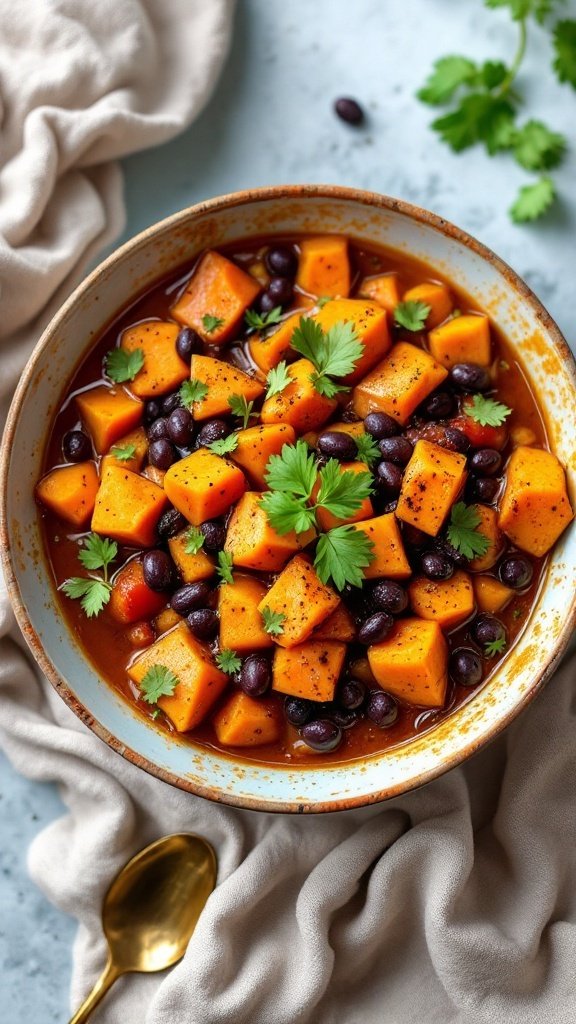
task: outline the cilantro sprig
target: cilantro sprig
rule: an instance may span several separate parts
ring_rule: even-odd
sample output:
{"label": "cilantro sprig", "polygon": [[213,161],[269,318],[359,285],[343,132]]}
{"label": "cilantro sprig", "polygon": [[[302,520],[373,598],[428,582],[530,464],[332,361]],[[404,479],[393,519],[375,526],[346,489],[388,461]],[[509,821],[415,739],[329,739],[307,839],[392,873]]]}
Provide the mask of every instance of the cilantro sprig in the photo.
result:
{"label": "cilantro sprig", "polygon": [[267,384],[266,399],[281,393],[290,384],[292,379],[289,374],[287,362],[283,360],[277,366],[272,368],[268,373],[266,379]]}
{"label": "cilantro sprig", "polygon": [[112,586],[109,580],[109,567],[116,557],[118,550],[117,543],[91,532],[82,542],[82,547],[78,553],[78,558],[82,566],[91,573],[101,570],[101,576],[91,575],[87,577],[71,577],[64,581],[59,588],[69,599],[80,600],[80,605],[88,618],[97,617],[109,602]]}
{"label": "cilantro sprig", "polygon": [[261,612],[264,628],[267,633],[273,636],[280,636],[284,631],[284,622],[286,618],[285,614],[281,612],[276,612],[267,606],[265,606]]}
{"label": "cilantro sprig", "polygon": [[206,397],[208,393],[208,386],[203,382],[195,379],[185,380],[182,384],[179,391],[179,396],[183,406],[187,409],[190,409],[194,403],[202,402]]}
{"label": "cilantro sprig", "polygon": [[106,375],[115,383],[123,383],[133,381],[137,374],[144,367],[144,354],[142,349],[136,348],[131,351],[121,348],[116,348],[109,351],[106,355],[104,364]]}
{"label": "cilantro sprig", "polygon": [[267,328],[280,322],[282,314],[282,306],[277,306],[268,312],[263,314],[253,310],[247,310],[245,316],[245,322],[250,330],[259,331]]}
{"label": "cilantro sprig", "polygon": [[256,415],[253,411],[254,401],[248,402],[244,395],[233,394],[228,397],[228,404],[233,415],[239,417],[242,421],[242,430],[247,428],[251,417]]}
{"label": "cilantro sprig", "polygon": [[136,445],[130,443],[122,445],[118,444],[112,446],[110,452],[117,461],[129,461],[134,458],[136,451]]}
{"label": "cilantro sprig", "polygon": [[491,658],[503,652],[507,645],[506,637],[502,636],[494,640],[489,642],[484,645],[484,657]]}
{"label": "cilantro sprig", "polygon": [[142,699],[148,704],[155,705],[162,696],[172,696],[179,680],[175,673],[166,667],[160,664],[154,664],[147,671],[140,683],[140,691]]}
{"label": "cilantro sprig", "polygon": [[421,301],[407,300],[398,304],[395,308],[394,313],[394,318],[396,325],[403,327],[412,332],[422,331],[425,327],[427,318],[431,311],[431,307],[427,304]]}
{"label": "cilantro sprig", "polygon": [[207,444],[208,449],[216,454],[223,456],[231,453],[235,451],[238,445],[238,433],[232,433],[223,438]]}
{"label": "cilantro sprig", "polygon": [[231,649],[224,649],[217,653],[215,660],[221,671],[229,675],[233,675],[240,671],[242,664],[241,658]]}
{"label": "cilantro sprig", "polygon": [[353,324],[346,321],[340,321],[333,325],[326,333],[314,319],[301,317],[299,324],[294,330],[291,341],[291,347],[315,366],[315,372],[310,378],[316,391],[327,398],[332,398],[338,393],[349,390],[346,386],[336,383],[333,378],[344,377],[351,373],[363,352],[363,345],[359,340]]}
{"label": "cilantro sprig", "polygon": [[377,443],[370,433],[365,432],[354,437],[357,448],[357,460],[364,462],[370,467],[382,457]]}
{"label": "cilantro sprig", "polygon": [[447,529],[447,537],[449,542],[456,550],[469,559],[485,555],[489,546],[489,539],[477,529],[481,522],[481,517],[475,506],[468,506],[463,502],[458,502],[452,507],[450,522]]}
{"label": "cilantro sprig", "polygon": [[508,406],[491,398],[488,398],[481,394],[474,394],[471,401],[465,403],[465,410],[466,414],[482,426],[500,427],[503,424],[512,411]]}
{"label": "cilantro sprig", "polygon": [[231,584],[234,582],[232,573],[233,563],[232,557],[230,553],[223,550],[219,550],[217,558],[217,564],[216,573],[218,576],[221,583],[227,583]]}
{"label": "cilantro sprig", "polygon": [[204,535],[198,527],[190,526],[186,531],[184,542],[184,551],[186,554],[193,555],[197,554],[203,547],[205,539]]}
{"label": "cilantro sprig", "polygon": [[209,313],[207,313],[201,317],[202,325],[206,334],[210,334],[224,325],[224,319]]}

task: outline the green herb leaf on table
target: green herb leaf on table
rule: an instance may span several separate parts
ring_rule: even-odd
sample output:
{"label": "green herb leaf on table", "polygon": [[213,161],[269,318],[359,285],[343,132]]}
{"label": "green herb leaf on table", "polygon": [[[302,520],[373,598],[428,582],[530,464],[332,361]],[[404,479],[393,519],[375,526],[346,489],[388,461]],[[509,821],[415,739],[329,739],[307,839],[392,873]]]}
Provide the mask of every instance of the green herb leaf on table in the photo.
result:
{"label": "green herb leaf on table", "polygon": [[488,551],[489,539],[477,530],[481,522],[481,517],[475,506],[466,506],[464,502],[458,502],[452,507],[450,521],[447,531],[448,541],[453,547],[467,558],[482,557]]}
{"label": "green herb leaf on table", "polygon": [[340,320],[325,333],[319,324],[310,318],[301,317],[299,324],[294,330],[291,341],[291,347],[305,358],[312,362],[317,372],[310,377],[316,390],[325,397],[332,398],[338,393],[349,389],[334,382],[333,377],[344,377],[351,373],[363,352],[363,345],[358,339],[353,323]]}
{"label": "green herb leaf on table", "polygon": [[461,85],[476,81],[478,72],[477,65],[471,60],[465,57],[457,55],[448,55],[437,60],[433,65],[433,69],[424,85],[417,94],[421,101],[430,105],[440,105],[450,100]]}
{"label": "green herb leaf on table", "polygon": [[281,361],[278,365],[270,370],[266,378],[267,385],[266,398],[269,398],[284,391],[287,386],[291,383],[291,378],[288,372],[288,367],[286,361]]}
{"label": "green herb leaf on table", "polygon": [[252,410],[254,405],[253,401],[248,402],[244,395],[233,394],[228,397],[228,404],[231,410],[232,414],[242,419],[242,429],[246,429],[250,419],[253,414]]}
{"label": "green herb leaf on table", "polygon": [[208,393],[208,387],[205,383],[195,379],[185,380],[181,386],[179,392],[180,400],[185,408],[190,409],[193,403],[204,401]]}
{"label": "green herb leaf on table", "polygon": [[369,433],[365,432],[354,437],[357,448],[357,459],[365,463],[370,467],[382,457],[377,443]]}
{"label": "green herb leaf on table", "polygon": [[262,314],[250,309],[246,311],[245,320],[248,327],[252,330],[258,331],[263,330],[273,325],[277,324],[281,321],[282,313],[282,306],[276,306],[271,311]]}
{"label": "green herb leaf on table", "polygon": [[454,152],[460,152],[479,142],[484,143],[490,155],[507,146],[514,114],[513,108],[507,100],[493,96],[489,93],[474,93],[463,98],[455,110],[437,119],[432,123],[432,127]]}
{"label": "green herb leaf on table", "polygon": [[425,328],[426,320],[432,308],[424,302],[408,300],[400,303],[395,307],[394,314],[394,319],[396,324],[412,332],[422,331]]}
{"label": "green herb leaf on table", "polygon": [[553,66],[560,82],[569,84],[576,90],[576,20],[570,19],[565,19],[558,22],[555,26],[553,39],[555,54]]}
{"label": "green herb leaf on table", "polygon": [[280,612],[276,612],[266,606],[262,610],[261,614],[263,619],[264,629],[267,633],[273,636],[280,635],[284,632],[284,622],[286,618],[285,614]]}
{"label": "green herb leaf on table", "polygon": [[513,142],[514,155],[517,162],[526,169],[534,171],[551,169],[557,166],[563,159],[566,148],[566,139],[560,134],[552,131],[542,122],[535,120],[530,120],[515,132]]}
{"label": "green herb leaf on table", "polygon": [[210,313],[203,315],[201,319],[204,330],[209,335],[224,324],[224,320]]}
{"label": "green herb leaf on table", "polygon": [[173,695],[175,688],[179,681],[178,677],[168,668],[160,664],[154,664],[147,671],[140,683],[140,692],[143,700],[152,705],[157,704],[160,697]]}
{"label": "green herb leaf on table", "polygon": [[486,657],[491,658],[504,651],[507,643],[505,637],[502,636],[495,640],[485,644],[484,647],[484,653]]}
{"label": "green herb leaf on table", "polygon": [[373,491],[371,474],[367,472],[356,473],[350,470],[342,470],[341,465],[336,459],[330,459],[319,473],[320,485],[315,505],[325,509],[337,518],[347,518],[359,510],[363,502]]}
{"label": "green herb leaf on table", "polygon": [[268,491],[263,494],[261,499],[260,504],[265,513],[270,524],[277,533],[283,536],[293,531],[299,534],[305,532],[315,525],[315,513],[313,508],[308,507],[305,503],[305,499],[290,493],[279,491]]}
{"label": "green herb leaf on table", "polygon": [[91,618],[99,615],[110,600],[111,584],[99,578],[74,577],[66,580],[58,589],[62,590],[66,596],[72,599],[80,599],[80,604],[87,617]]}
{"label": "green herb leaf on table", "polygon": [[117,543],[99,535],[91,532],[82,542],[83,546],[78,555],[78,559],[85,568],[90,571],[97,570],[101,568],[106,571],[111,562],[116,558],[118,551]]}
{"label": "green herb leaf on table", "polygon": [[314,567],[321,581],[326,584],[331,583],[340,591],[348,584],[359,587],[362,585],[364,575],[363,571],[373,559],[373,544],[366,534],[350,525],[340,526],[320,535],[317,543]]}
{"label": "green herb leaf on table", "polygon": [[122,348],[115,348],[108,352],[105,358],[105,370],[106,374],[113,382],[118,383],[130,382],[135,378],[137,374],[144,366],[144,352],[139,348],[129,351]]}
{"label": "green herb leaf on table", "polygon": [[513,221],[518,224],[536,220],[544,214],[552,204],[556,196],[556,190],[553,182],[548,176],[544,176],[533,184],[521,188],[517,198],[510,208],[510,215]]}
{"label": "green herb leaf on table", "polygon": [[475,394],[472,399],[472,403],[466,403],[465,408],[465,413],[482,426],[500,427],[511,413],[511,409],[504,404],[480,394]]}
{"label": "green herb leaf on table", "polygon": [[229,675],[233,675],[241,670],[242,663],[241,659],[232,649],[224,649],[217,653],[215,660],[221,671]]}
{"label": "green herb leaf on table", "polygon": [[207,448],[214,453],[223,456],[227,454],[230,454],[235,451],[238,445],[238,437],[237,433],[232,433],[223,439],[219,439],[207,445]]}
{"label": "green herb leaf on table", "polygon": [[191,555],[195,555],[202,549],[205,539],[204,534],[196,526],[190,526],[186,531],[185,538],[184,553]]}
{"label": "green herb leaf on table", "polygon": [[216,572],[221,583],[227,583],[232,584],[233,582],[232,566],[233,567],[232,557],[230,553],[223,550],[218,551]]}
{"label": "green herb leaf on table", "polygon": [[305,498],[309,498],[315,485],[318,473],[314,457],[304,440],[300,439],[294,444],[285,444],[279,455],[270,456],[266,468],[265,479],[270,490],[288,492]]}
{"label": "green herb leaf on table", "polygon": [[129,461],[134,458],[136,451],[136,446],[133,444],[128,444],[120,445],[119,444],[112,446],[110,453],[119,461]]}

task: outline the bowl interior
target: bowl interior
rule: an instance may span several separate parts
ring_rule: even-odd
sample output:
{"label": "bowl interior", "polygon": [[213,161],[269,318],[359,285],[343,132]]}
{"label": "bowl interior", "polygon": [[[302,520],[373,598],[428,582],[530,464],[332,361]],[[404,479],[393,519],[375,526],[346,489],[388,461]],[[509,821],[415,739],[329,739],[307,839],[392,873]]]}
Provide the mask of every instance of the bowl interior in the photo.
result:
{"label": "bowl interior", "polygon": [[489,252],[438,218],[393,200],[341,188],[301,187],[265,190],[215,200],[183,212],[146,231],[114,254],[80,286],[46,331],[23,376],[14,401],[3,448],[4,553],[5,569],[21,627],[39,663],[70,706],[111,746],[141,766],[180,787],[232,804],[268,810],[331,810],[358,805],[391,796],[422,783],[461,761],[500,730],[532,696],[561,652],[569,630],[568,618],[575,591],[576,531],[568,531],[556,547],[529,624],[502,666],[473,698],[431,732],[384,753],[357,762],[314,768],[269,766],[237,761],[169,737],[150,722],[140,718],[99,676],[75,642],[61,616],[42,549],[33,489],[40,472],[47,430],[73,370],[102,329],[136,295],[204,248],[252,235],[278,232],[340,232],[408,253],[436,267],[490,313],[519,354],[545,415],[550,443],[568,469],[573,494],[575,469],[571,443],[574,398],[574,363],[549,316],[518,278]]}

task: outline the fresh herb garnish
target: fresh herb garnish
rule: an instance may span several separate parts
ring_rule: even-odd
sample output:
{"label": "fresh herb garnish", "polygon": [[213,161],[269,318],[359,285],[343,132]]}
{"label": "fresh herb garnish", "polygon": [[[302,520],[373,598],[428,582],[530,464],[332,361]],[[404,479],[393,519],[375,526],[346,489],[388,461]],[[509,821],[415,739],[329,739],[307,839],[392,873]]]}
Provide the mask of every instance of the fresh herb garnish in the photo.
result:
{"label": "fresh herb garnish", "polygon": [[357,459],[365,463],[370,467],[382,457],[377,443],[369,433],[365,432],[354,437],[357,448]]}
{"label": "fresh herb garnish", "polygon": [[310,378],[317,392],[327,398],[332,398],[338,393],[350,389],[335,382],[333,377],[344,377],[351,373],[363,352],[363,346],[358,338],[353,324],[345,321],[338,321],[326,333],[314,319],[301,317],[299,324],[294,330],[291,341],[291,347],[313,363],[316,372]]}
{"label": "fresh herb garnish", "polygon": [[84,568],[91,572],[102,569],[102,576],[73,577],[66,580],[58,587],[71,599],[79,599],[82,608],[88,618],[97,616],[109,602],[112,588],[108,578],[108,568],[112,561],[116,558],[118,549],[115,542],[91,532],[82,542],[83,547],[78,553],[78,558]]}
{"label": "fresh herb garnish", "polygon": [[254,401],[247,402],[245,395],[234,394],[229,396],[228,401],[232,414],[242,419],[242,429],[246,429],[252,415],[257,415],[252,413]]}
{"label": "fresh herb garnish", "polygon": [[201,319],[204,330],[207,334],[210,334],[224,325],[224,320],[212,314],[204,314]]}
{"label": "fresh herb garnish", "polygon": [[332,301],[332,297],[328,296],[320,296],[316,302],[316,306],[321,310],[328,302]]}
{"label": "fresh herb garnish", "polygon": [[191,555],[195,555],[200,551],[204,544],[205,538],[200,529],[194,526],[190,526],[186,531],[185,538],[184,553]]}
{"label": "fresh herb garnish", "polygon": [[277,306],[270,311],[262,314],[250,309],[246,311],[245,320],[248,327],[252,330],[260,331],[280,322],[282,314],[282,306]]}
{"label": "fresh herb garnish", "polygon": [[431,309],[429,305],[421,301],[408,300],[398,304],[395,308],[394,313],[394,319],[396,324],[412,332],[422,331],[425,327],[426,321]]}
{"label": "fresh herb garnish", "polygon": [[481,522],[481,517],[475,506],[466,506],[464,502],[458,502],[451,508],[451,517],[447,532],[448,541],[455,549],[469,559],[485,555],[489,547],[489,539],[477,530]]}
{"label": "fresh herb garnish", "polygon": [[484,644],[484,653],[487,658],[493,657],[502,652],[503,652],[506,647],[507,642],[505,637],[502,636],[495,640]]}
{"label": "fresh herb garnish", "polygon": [[120,445],[119,444],[112,446],[110,453],[119,461],[129,461],[134,458],[136,451],[136,446],[133,444],[128,444]]}
{"label": "fresh herb garnish", "polygon": [[179,681],[178,677],[168,668],[160,664],[154,664],[147,671],[140,684],[140,691],[143,700],[152,705],[156,704],[161,696],[173,696],[175,688]]}
{"label": "fresh herb garnish", "polygon": [[323,583],[333,582],[334,586],[340,591],[348,584],[359,587],[362,585],[364,574],[362,570],[368,566],[373,558],[373,543],[364,532],[356,530],[350,525],[342,525],[320,535],[317,545],[314,566],[319,577]]}
{"label": "fresh herb garnish", "polygon": [[264,629],[267,633],[273,636],[280,635],[284,632],[284,622],[287,616],[283,613],[274,611],[267,606],[265,606],[262,610],[261,614],[263,619]]}
{"label": "fresh herb garnish", "polygon": [[266,378],[267,385],[266,398],[270,398],[282,392],[290,384],[292,379],[289,374],[286,361],[281,361],[278,365],[270,370]]}
{"label": "fresh herb garnish", "polygon": [[238,433],[232,433],[223,438],[215,441],[208,444],[207,447],[212,452],[221,456],[234,452],[238,445]]}
{"label": "fresh herb garnish", "polygon": [[116,348],[109,351],[105,358],[105,371],[108,377],[116,383],[122,383],[132,381],[144,365],[144,354],[142,349],[138,348],[128,351],[122,348]]}
{"label": "fresh herb garnish", "polygon": [[517,198],[510,209],[511,219],[516,223],[522,223],[535,220],[542,216],[555,200],[555,187],[550,177],[544,176],[533,184],[520,188]]}
{"label": "fresh herb garnish", "polygon": [[221,583],[227,583],[231,584],[234,582],[232,572],[233,563],[231,554],[223,550],[218,552],[217,559],[217,566],[216,571]]}
{"label": "fresh herb garnish", "polygon": [[208,387],[205,383],[195,379],[185,380],[181,386],[179,392],[179,396],[183,406],[189,410],[194,403],[203,401],[206,397],[208,393]]}
{"label": "fresh herb garnish", "polygon": [[502,425],[510,414],[512,410],[504,404],[480,394],[474,394],[472,401],[465,404],[465,413],[482,426],[486,426],[497,427]]}
{"label": "fresh herb garnish", "polygon": [[556,56],[553,65],[555,71],[560,82],[570,84],[576,90],[576,20],[566,19],[557,23],[554,29],[554,47]]}
{"label": "fresh herb garnish", "polygon": [[224,649],[217,653],[215,660],[221,671],[229,675],[233,675],[241,670],[242,663],[241,659],[232,649]]}

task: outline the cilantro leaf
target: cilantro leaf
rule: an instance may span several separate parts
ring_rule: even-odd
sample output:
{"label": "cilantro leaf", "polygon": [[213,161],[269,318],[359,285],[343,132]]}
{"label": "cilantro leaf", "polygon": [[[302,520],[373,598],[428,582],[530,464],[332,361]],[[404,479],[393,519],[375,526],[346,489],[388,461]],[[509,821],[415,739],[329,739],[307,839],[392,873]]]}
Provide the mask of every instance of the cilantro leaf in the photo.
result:
{"label": "cilantro leaf", "polygon": [[552,204],[556,196],[555,185],[549,177],[544,176],[533,184],[521,188],[515,201],[509,211],[511,218],[515,223],[522,223],[535,220],[544,215]]}
{"label": "cilantro leaf", "polygon": [[370,433],[366,432],[354,437],[357,447],[357,456],[358,460],[364,462],[370,467],[382,457],[377,443]]}
{"label": "cilantro leaf", "polygon": [[272,636],[277,635],[281,635],[284,631],[284,622],[287,616],[283,613],[274,611],[267,606],[265,606],[261,613],[265,631]]}
{"label": "cilantro leaf", "polygon": [[508,100],[486,93],[472,93],[464,98],[456,109],[433,122],[432,127],[455,152],[459,152],[479,142],[483,142],[491,155],[503,146],[503,140],[513,120],[514,112]]}
{"label": "cilantro leaf", "polygon": [[234,394],[229,396],[228,401],[232,414],[242,419],[242,428],[246,429],[248,425],[250,418],[253,414],[252,412],[254,404],[253,400],[247,403],[246,396]]}
{"label": "cilantro leaf", "polygon": [[424,85],[417,94],[418,98],[429,105],[439,105],[450,100],[461,85],[474,82],[477,76],[477,65],[466,57],[455,55],[448,55],[437,60],[434,64],[433,69]]}
{"label": "cilantro leaf", "polygon": [[362,570],[368,566],[373,558],[373,543],[364,532],[355,529],[350,525],[342,525],[320,535],[317,545],[314,566],[321,581],[326,584],[330,581],[340,592],[348,583],[354,586],[361,587],[364,576]]}
{"label": "cilantro leaf", "polygon": [[136,445],[130,443],[122,445],[118,444],[111,447],[110,452],[118,461],[129,461],[134,458],[136,451]]}
{"label": "cilantro leaf", "polygon": [[351,470],[343,470],[337,459],[330,459],[319,472],[320,486],[316,500],[316,505],[325,509],[337,518],[348,518],[360,509],[363,502],[372,492],[372,475],[368,472],[357,473]]}
{"label": "cilantro leaf", "polygon": [[475,394],[470,402],[465,402],[465,413],[482,426],[486,426],[497,427],[502,425],[511,413],[511,409],[504,404],[480,394]]}
{"label": "cilantro leaf", "polygon": [[223,438],[207,444],[207,448],[211,451],[221,456],[234,452],[238,445],[238,433],[232,433]]}
{"label": "cilantro leaf", "polygon": [[480,71],[480,75],[483,85],[490,90],[498,87],[504,82],[508,74],[508,69],[504,63],[500,61],[489,61],[483,63]]}
{"label": "cilantro leaf", "polygon": [[91,533],[82,541],[83,547],[78,554],[78,558],[82,565],[89,571],[96,570],[101,568],[106,570],[111,562],[116,558],[118,551],[117,543],[106,538],[102,537],[95,533]]}
{"label": "cilantro leaf", "polygon": [[489,548],[489,539],[477,530],[481,522],[481,517],[475,506],[466,506],[464,502],[458,502],[451,508],[451,517],[447,532],[448,541],[453,547],[467,558],[471,559],[477,556],[483,556]]}
{"label": "cilantro leaf", "polygon": [[228,551],[220,550],[217,557],[217,564],[216,573],[218,576],[221,583],[227,583],[231,584],[234,582],[233,578],[232,569],[233,565],[232,556]]}
{"label": "cilantro leaf", "polygon": [[553,40],[556,55],[553,64],[554,69],[560,82],[569,84],[576,89],[576,20],[566,19],[558,22],[555,26]]}
{"label": "cilantro leaf", "polygon": [[279,455],[271,455],[266,466],[265,479],[270,490],[287,492],[309,499],[317,479],[317,470],[315,460],[307,445],[303,440],[299,439],[295,444],[285,444]]}
{"label": "cilantro leaf", "polygon": [[240,657],[231,649],[224,649],[217,653],[215,660],[221,671],[229,675],[232,675],[240,671],[242,664]]}
{"label": "cilantro leaf", "polygon": [[143,700],[151,705],[156,704],[161,696],[169,696],[173,695],[175,688],[179,681],[178,677],[168,668],[160,664],[154,664],[147,671],[140,683],[140,691]]}
{"label": "cilantro leaf", "polygon": [[203,401],[206,397],[208,393],[208,387],[205,383],[195,379],[185,380],[181,386],[179,392],[179,396],[183,406],[189,410],[194,403]]}
{"label": "cilantro leaf", "polygon": [[277,366],[272,368],[268,373],[266,380],[267,384],[266,398],[270,398],[277,394],[281,393],[291,382],[291,378],[288,371],[288,367],[286,361],[281,361]]}
{"label": "cilantro leaf", "polygon": [[143,367],[144,363],[144,354],[142,349],[138,348],[131,351],[121,348],[115,348],[108,352],[105,358],[105,371],[108,377],[116,383],[120,383],[132,381]]}
{"label": "cilantro leaf", "polygon": [[252,330],[260,331],[280,322],[282,314],[282,306],[276,306],[271,311],[262,314],[250,309],[246,311],[245,320],[248,327]]}
{"label": "cilantro leaf", "polygon": [[507,644],[506,638],[502,636],[495,640],[485,644],[484,647],[484,653],[486,657],[491,658],[504,651]]}
{"label": "cilantro leaf", "polygon": [[514,20],[522,20],[529,15],[534,4],[534,0],[485,0],[485,5],[489,8],[494,8],[509,7],[511,15]]}
{"label": "cilantro leaf", "polygon": [[520,129],[515,132],[513,142],[513,150],[516,161],[527,170],[541,170],[550,169],[556,166],[562,161],[566,148],[566,139],[560,134],[552,131],[542,122],[535,120],[530,120]]}
{"label": "cilantro leaf", "polygon": [[81,606],[88,618],[96,617],[110,601],[111,584],[99,578],[74,577],[66,580],[59,588],[71,599],[80,599]]}
{"label": "cilantro leaf", "polygon": [[329,398],[346,388],[329,379],[333,377],[344,377],[351,373],[363,352],[363,345],[359,340],[353,324],[346,321],[339,321],[325,333],[319,324],[310,318],[301,317],[299,324],[292,334],[291,347],[313,363],[316,373],[311,378],[315,388],[319,393]]}
{"label": "cilantro leaf", "polygon": [[263,494],[259,505],[264,511],[270,524],[277,533],[283,536],[290,532],[303,533],[315,524],[315,517],[314,510],[305,504],[305,499],[290,493],[281,491],[268,491]]}
{"label": "cilantro leaf", "polygon": [[201,319],[204,330],[209,335],[224,324],[224,320],[212,314],[208,314],[202,315]]}
{"label": "cilantro leaf", "polygon": [[200,551],[204,544],[205,538],[203,533],[196,526],[190,526],[186,531],[185,538],[184,553],[191,555],[195,555]]}
{"label": "cilantro leaf", "polygon": [[322,309],[326,304],[334,299],[330,296],[321,296],[316,300],[316,305],[318,309]]}
{"label": "cilantro leaf", "polygon": [[414,332],[423,330],[428,316],[432,308],[424,302],[408,300],[400,303],[395,307],[394,314],[394,319],[396,324],[410,331]]}

